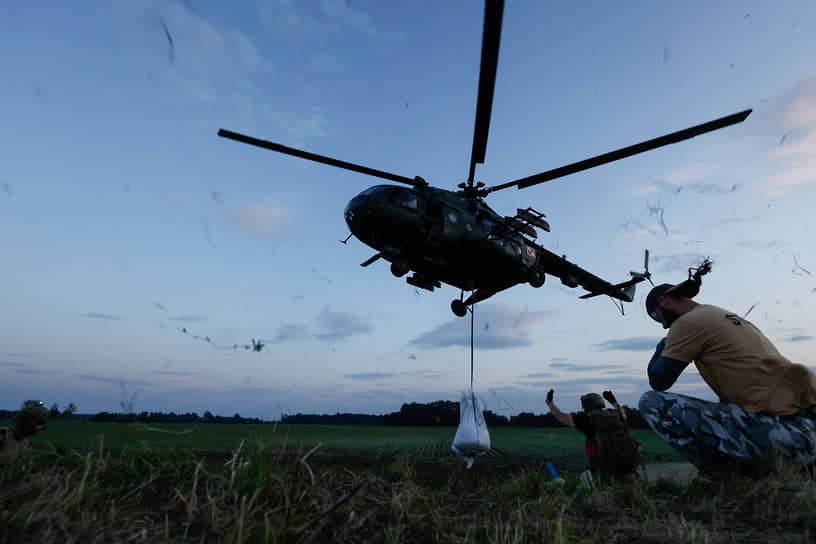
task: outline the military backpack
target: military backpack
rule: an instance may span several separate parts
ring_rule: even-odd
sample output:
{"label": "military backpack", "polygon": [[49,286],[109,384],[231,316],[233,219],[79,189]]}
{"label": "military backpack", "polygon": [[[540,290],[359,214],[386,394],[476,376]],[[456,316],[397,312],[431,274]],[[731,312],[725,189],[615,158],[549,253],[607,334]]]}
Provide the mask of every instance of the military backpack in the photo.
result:
{"label": "military backpack", "polygon": [[606,409],[587,414],[594,431],[595,468],[597,472],[618,478],[634,474],[638,469],[641,463],[640,446],[632,437],[628,423],[621,416],[617,409]]}

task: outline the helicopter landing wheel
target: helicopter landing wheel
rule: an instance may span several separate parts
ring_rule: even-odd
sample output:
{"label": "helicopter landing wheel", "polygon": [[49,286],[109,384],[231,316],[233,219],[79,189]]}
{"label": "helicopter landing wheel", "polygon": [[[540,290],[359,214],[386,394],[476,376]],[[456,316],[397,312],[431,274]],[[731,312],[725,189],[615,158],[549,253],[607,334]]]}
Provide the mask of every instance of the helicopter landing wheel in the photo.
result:
{"label": "helicopter landing wheel", "polygon": [[397,277],[401,277],[408,273],[410,269],[405,261],[397,260],[392,263],[390,269],[393,275]]}
{"label": "helicopter landing wheel", "polygon": [[539,270],[535,270],[529,273],[528,282],[532,287],[537,288],[541,287],[545,282],[545,274]]}
{"label": "helicopter landing wheel", "polygon": [[464,302],[458,299],[454,299],[451,303],[451,308],[454,314],[459,317],[464,317],[467,312],[467,307]]}

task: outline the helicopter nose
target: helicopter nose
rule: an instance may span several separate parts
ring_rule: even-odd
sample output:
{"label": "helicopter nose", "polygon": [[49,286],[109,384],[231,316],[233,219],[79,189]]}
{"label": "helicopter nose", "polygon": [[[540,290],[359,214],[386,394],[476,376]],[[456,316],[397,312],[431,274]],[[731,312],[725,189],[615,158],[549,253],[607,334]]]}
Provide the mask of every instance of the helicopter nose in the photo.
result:
{"label": "helicopter nose", "polygon": [[355,232],[355,228],[359,222],[360,214],[360,206],[364,199],[360,194],[349,201],[344,211],[344,217],[349,229],[353,232]]}

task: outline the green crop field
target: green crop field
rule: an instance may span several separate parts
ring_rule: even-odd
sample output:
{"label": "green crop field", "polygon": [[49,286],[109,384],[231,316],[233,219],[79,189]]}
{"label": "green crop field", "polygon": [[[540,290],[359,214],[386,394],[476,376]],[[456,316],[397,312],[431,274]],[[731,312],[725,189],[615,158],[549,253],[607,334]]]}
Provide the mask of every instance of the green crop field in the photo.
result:
{"label": "green crop field", "polygon": [[[172,448],[200,453],[227,453],[236,449],[242,443],[263,443],[270,447],[292,450],[318,448],[316,456],[391,458],[402,457],[423,462],[454,456],[450,449],[456,429],[452,427],[416,427],[244,424],[183,424],[101,423],[73,420],[51,420],[46,431],[32,438],[34,446],[41,449],[60,449],[81,452],[103,449],[115,450],[144,446],[161,449]],[[514,460],[528,465],[537,461],[551,461],[565,470],[582,470],[584,465],[584,437],[579,431],[567,428],[531,428],[500,427],[490,429],[491,449],[484,457],[484,461],[500,461],[504,464],[513,464]],[[650,430],[636,430],[632,433],[642,446],[644,461],[653,463],[682,461],[678,455]]]}

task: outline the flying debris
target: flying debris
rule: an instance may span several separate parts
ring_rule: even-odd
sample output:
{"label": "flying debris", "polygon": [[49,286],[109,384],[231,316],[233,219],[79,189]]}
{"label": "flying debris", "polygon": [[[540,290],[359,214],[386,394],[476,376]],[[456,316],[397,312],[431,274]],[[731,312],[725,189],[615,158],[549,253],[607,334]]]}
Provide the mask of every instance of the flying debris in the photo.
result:
{"label": "flying debris", "polygon": [[755,307],[759,305],[759,302],[755,303],[754,303],[746,312],[743,317],[747,317]]}
{"label": "flying debris", "polygon": [[167,308],[158,302],[154,302],[154,306],[164,313],[167,313]]}
{"label": "flying debris", "polygon": [[180,328],[179,332],[198,340],[208,343],[217,349],[226,350],[231,350],[235,351],[239,349],[250,350],[254,352],[260,352],[266,344],[261,340],[251,339],[251,344],[235,344],[231,346],[225,345],[220,345],[216,343],[208,336],[199,336],[190,332],[185,328]]}
{"label": "flying debris", "polygon": [[208,223],[205,217],[201,214],[200,221],[201,227],[205,238],[211,247],[216,247],[211,237],[209,232]]}
{"label": "flying debris", "polygon": [[167,27],[162,16],[161,20],[161,24],[166,36],[169,43],[169,62],[172,64],[174,60],[174,44],[173,39]]}
{"label": "flying debris", "polygon": [[780,146],[783,145],[788,135],[786,132],[781,138],[779,144]]}
{"label": "flying debris", "polygon": [[316,276],[327,283],[333,283],[333,281],[332,280],[327,278],[322,275],[313,267],[311,269]]}
{"label": "flying debris", "polygon": [[664,218],[665,209],[665,205],[658,201],[654,204],[647,203],[647,208],[649,212],[651,218],[655,218],[663,229],[666,236],[668,236],[669,232],[666,224]]}
{"label": "flying debris", "polygon": [[210,191],[211,193],[212,198],[215,203],[222,203],[221,196],[225,194],[226,193],[222,191],[220,192],[214,191]]}
{"label": "flying debris", "polygon": [[797,272],[797,269],[800,270],[808,275],[812,275],[812,273],[808,270],[802,267],[798,264],[798,261],[795,255],[792,255],[794,262],[795,268],[791,271],[795,274],[800,274],[801,276],[801,273]]}
{"label": "flying debris", "polygon": [[528,312],[529,308],[529,304],[527,304],[515,320],[512,326],[512,328],[517,328],[520,324]]}
{"label": "flying debris", "polygon": [[10,197],[12,196],[12,192],[10,186],[6,183],[2,181],[0,181],[0,185],[6,194]]}

